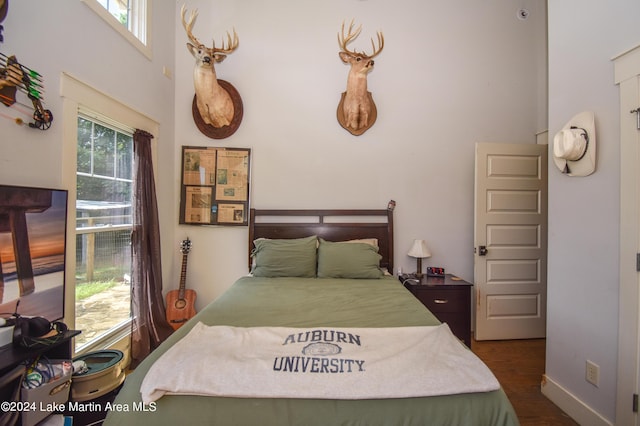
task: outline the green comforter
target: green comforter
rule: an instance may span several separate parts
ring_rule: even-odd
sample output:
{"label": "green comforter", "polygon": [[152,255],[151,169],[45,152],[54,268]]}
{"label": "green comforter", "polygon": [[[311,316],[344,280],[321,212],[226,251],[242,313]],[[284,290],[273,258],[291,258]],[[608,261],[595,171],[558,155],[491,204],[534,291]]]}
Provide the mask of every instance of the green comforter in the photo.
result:
{"label": "green comforter", "polygon": [[183,336],[199,321],[208,325],[305,327],[310,326],[355,327],[391,327],[433,325],[439,321],[392,276],[374,280],[299,278],[265,278],[243,277],[223,294],[177,331],[144,361],[127,379],[107,417],[105,425],[155,425],[348,425],[519,425],[516,414],[503,391],[422,398],[406,398],[375,400],[348,400],[227,398],[194,396],[164,396],[154,404],[141,406],[140,385],[151,364],[164,352]]}

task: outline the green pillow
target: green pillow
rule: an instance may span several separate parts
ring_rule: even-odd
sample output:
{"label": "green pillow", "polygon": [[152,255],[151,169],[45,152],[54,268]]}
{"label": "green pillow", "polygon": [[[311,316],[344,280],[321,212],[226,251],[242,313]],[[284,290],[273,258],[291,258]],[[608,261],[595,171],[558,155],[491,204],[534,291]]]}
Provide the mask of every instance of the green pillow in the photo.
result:
{"label": "green pillow", "polygon": [[331,242],[320,239],[320,243],[318,249],[318,278],[359,278],[363,279],[380,278],[384,275],[379,266],[379,262],[382,257],[378,252],[378,248],[370,244],[362,243],[336,242]]}
{"label": "green pillow", "polygon": [[313,236],[296,239],[259,239],[254,241],[255,248],[252,253],[255,261],[255,265],[252,271],[253,276],[258,277],[316,277],[316,268],[317,236]]}

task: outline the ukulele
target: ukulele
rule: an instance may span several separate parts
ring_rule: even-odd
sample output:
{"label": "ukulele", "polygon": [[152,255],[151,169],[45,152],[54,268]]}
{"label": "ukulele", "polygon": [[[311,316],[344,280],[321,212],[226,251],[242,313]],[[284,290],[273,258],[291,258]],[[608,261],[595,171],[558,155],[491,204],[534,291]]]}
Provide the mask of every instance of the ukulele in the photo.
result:
{"label": "ukulele", "polygon": [[167,321],[175,331],[196,314],[194,305],[196,298],[196,291],[185,288],[187,264],[187,257],[191,247],[191,242],[188,238],[180,243],[180,251],[182,254],[182,262],[180,284],[178,290],[172,290],[167,293],[166,299],[167,303],[166,312]]}

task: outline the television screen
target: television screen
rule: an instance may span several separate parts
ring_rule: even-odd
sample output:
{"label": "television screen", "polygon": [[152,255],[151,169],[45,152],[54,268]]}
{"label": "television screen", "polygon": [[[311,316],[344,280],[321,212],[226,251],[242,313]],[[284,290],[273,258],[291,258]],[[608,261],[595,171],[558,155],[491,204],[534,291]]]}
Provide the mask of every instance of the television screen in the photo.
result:
{"label": "television screen", "polygon": [[8,319],[15,311],[22,316],[40,316],[52,321],[62,319],[64,315],[66,228],[68,190],[64,190],[0,185],[0,316]]}

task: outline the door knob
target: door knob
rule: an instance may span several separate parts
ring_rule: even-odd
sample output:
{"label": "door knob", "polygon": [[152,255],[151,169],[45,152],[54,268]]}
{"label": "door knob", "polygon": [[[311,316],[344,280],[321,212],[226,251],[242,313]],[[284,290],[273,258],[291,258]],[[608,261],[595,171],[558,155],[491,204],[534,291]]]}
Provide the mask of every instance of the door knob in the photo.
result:
{"label": "door knob", "polygon": [[478,252],[479,256],[486,256],[488,251],[487,247],[485,246],[479,246],[478,248]]}

